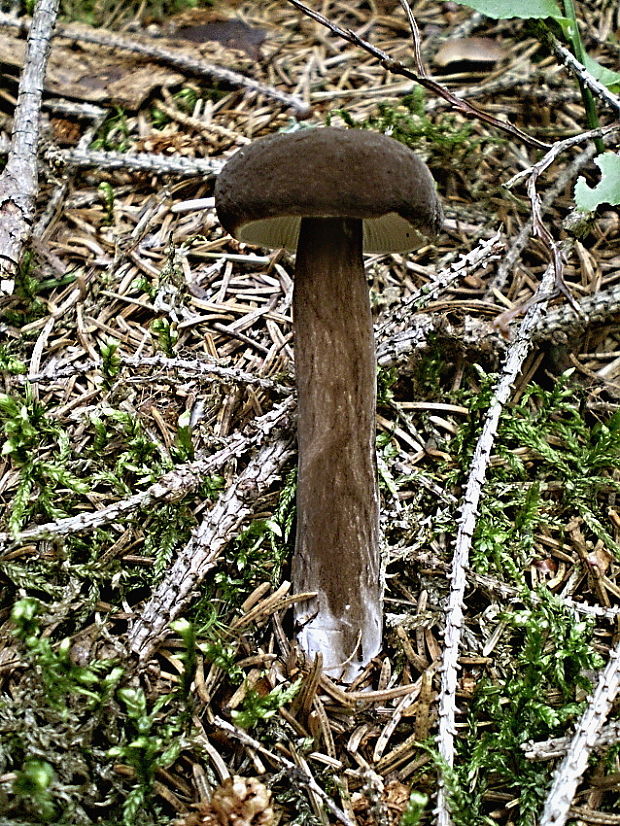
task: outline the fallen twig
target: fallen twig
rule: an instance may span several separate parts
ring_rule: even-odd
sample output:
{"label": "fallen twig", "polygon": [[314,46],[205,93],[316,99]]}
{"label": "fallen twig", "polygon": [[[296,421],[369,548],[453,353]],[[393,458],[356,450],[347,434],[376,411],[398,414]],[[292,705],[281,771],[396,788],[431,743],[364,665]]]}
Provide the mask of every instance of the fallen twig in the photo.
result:
{"label": "fallen twig", "polygon": [[599,138],[604,138],[619,130],[620,132],[620,124],[611,124],[611,125],[590,130],[554,143],[540,160],[531,166],[524,169],[517,173],[504,184],[505,187],[510,189],[517,183],[526,178],[529,180],[533,177],[538,178],[563,152],[572,147]]}
{"label": "fallen twig", "polygon": [[[206,356],[201,360],[193,359],[169,358],[160,353],[153,356],[118,356],[120,365],[136,368],[159,368],[176,379],[180,377],[205,378],[214,376],[225,382],[245,384],[281,393],[288,393],[290,388],[277,382],[231,366],[221,366]],[[49,363],[43,371],[26,376],[20,375],[15,378],[22,383],[43,383],[50,385],[77,375],[84,375],[95,370],[99,372],[102,368],[102,362],[94,360],[60,367],[54,362]],[[152,371],[145,376],[134,374],[127,380],[133,382],[152,381],[156,378],[166,379],[166,375],[155,376]]]}
{"label": "fallen twig", "polygon": [[264,439],[277,427],[281,427],[293,406],[293,401],[290,397],[271,411],[253,422],[249,433],[229,437],[226,446],[212,455],[177,467],[145,490],[98,510],[40,525],[13,534],[0,532],[0,548],[11,548],[28,542],[61,537],[91,531],[114,522],[121,517],[158,502],[175,501],[195,490],[203,481],[205,477],[221,468],[233,458],[239,458],[259,441]]}
{"label": "fallen twig", "polygon": [[190,540],[182,551],[139,615],[131,624],[128,634],[129,647],[143,661],[149,658],[165,633],[170,623],[180,612],[190,599],[194,590],[216,564],[222,550],[237,533],[246,518],[250,515],[253,503],[280,477],[284,464],[292,454],[291,438],[285,435],[271,436],[236,480],[220,496]]}
{"label": "fallen twig", "polygon": [[450,90],[428,77],[417,74],[408,69],[401,63],[392,59],[389,55],[362,38],[350,29],[344,29],[337,25],[321,14],[311,9],[299,0],[287,0],[303,13],[330,30],[346,41],[360,47],[377,58],[386,69],[395,74],[401,75],[419,84],[448,102],[454,110],[458,111],[465,117],[478,120],[493,126],[527,144],[540,149],[548,149],[549,145],[529,135],[508,122],[498,119],[457,96]]}
{"label": "fallen twig", "polygon": [[[455,324],[442,315],[435,315],[430,312],[417,312],[408,320],[406,328],[379,341],[377,352],[378,364],[383,367],[394,366],[406,360],[416,353],[424,351],[431,341],[448,345],[458,351],[476,351],[497,355],[506,348],[506,340],[500,333],[498,326],[482,319],[466,315],[460,324]],[[589,327],[606,323],[620,314],[620,285],[614,285],[577,301],[577,311],[569,304],[563,303],[553,307],[535,321],[532,336],[533,343],[539,344],[548,341],[558,344],[565,344],[579,336]]]}
{"label": "fallen twig", "polygon": [[416,20],[411,10],[408,0],[399,0],[400,4],[404,11],[407,17],[411,33],[413,56],[417,74],[421,77],[427,77],[427,74],[422,57],[421,40],[419,28]]}
{"label": "fallen twig", "polygon": [[569,816],[569,811],[579,782],[588,765],[590,755],[596,744],[620,688],[620,644],[610,651],[608,665],[600,672],[598,683],[585,711],[578,723],[565,757],[557,769],[538,826],[563,826]]}
{"label": "fallen twig", "polygon": [[436,299],[456,281],[471,274],[485,266],[498,257],[505,247],[505,243],[502,239],[500,233],[496,233],[491,238],[480,241],[476,247],[433,276],[432,280],[425,284],[412,295],[408,297],[397,306],[390,308],[389,320],[377,327],[376,333],[379,338],[386,338],[394,334],[403,325],[410,321],[412,314],[421,309],[430,302]]}
{"label": "fallen twig", "polygon": [[[523,603],[523,591],[496,578],[487,574],[480,574],[468,567],[467,576],[469,583],[493,595],[511,603]],[[614,621],[620,617],[620,606],[609,607],[588,604],[570,597],[562,596],[556,594],[555,597],[561,605],[570,610],[586,616],[604,618]],[[420,566],[430,567],[442,571],[448,571],[450,566],[434,554],[430,552],[423,551],[416,547],[412,548],[390,548],[390,555],[395,558],[403,558],[407,560],[413,560]],[[540,604],[542,598],[535,592],[529,592],[528,599],[534,606]]]}
{"label": "fallen twig", "polygon": [[[540,761],[554,759],[561,757],[566,754],[571,745],[571,740],[570,736],[565,736],[537,742],[533,741],[528,741],[522,745],[523,752],[528,759],[535,761]],[[617,744],[620,740],[620,722],[616,721],[612,721],[599,730],[598,736],[593,744],[592,748],[601,748],[605,746]]]}
{"label": "fallen twig", "polygon": [[571,147],[587,141],[605,137],[616,130],[620,129],[620,125],[616,124],[610,126],[591,130],[555,143],[550,148],[547,152],[537,163],[513,176],[505,185],[508,189],[522,179],[526,177],[526,187],[532,211],[530,222],[533,237],[539,238],[547,250],[554,269],[556,281],[556,289],[564,295],[578,313],[578,306],[564,283],[564,269],[565,257],[561,248],[543,222],[543,208],[541,200],[536,188],[539,177],[559,155]]}
{"label": "fallen twig", "polygon": [[36,5],[26,48],[24,67],[19,86],[18,98],[13,120],[12,143],[5,168],[0,176],[0,296],[13,294],[15,278],[24,246],[30,236],[34,215],[34,204],[38,188],[37,152],[40,128],[40,110],[44,79],[52,34],[58,10],[59,0],[40,0]]}
{"label": "fallen twig", "polygon": [[[500,378],[495,388],[482,430],[474,451],[460,515],[451,572],[450,590],[445,615],[444,650],[439,701],[438,750],[443,763],[450,769],[454,766],[455,745],[456,694],[458,678],[458,660],[464,616],[464,597],[467,580],[467,568],[479,505],[500,417],[512,391],[513,385],[532,346],[532,334],[545,310],[547,302],[554,289],[555,270],[550,266],[546,271],[533,301],[507,354]],[[452,826],[448,789],[444,777],[440,775],[439,782],[437,810],[439,826]]]}
{"label": "fallen twig", "polygon": [[51,146],[44,155],[50,164],[68,165],[88,168],[96,167],[106,171],[125,169],[136,172],[146,172],[152,174],[170,174],[187,177],[218,174],[223,165],[223,161],[214,161],[196,158],[192,159],[180,156],[167,156],[159,154],[145,153],[137,153],[133,154],[116,152],[95,151],[76,149],[68,149],[62,150]]}

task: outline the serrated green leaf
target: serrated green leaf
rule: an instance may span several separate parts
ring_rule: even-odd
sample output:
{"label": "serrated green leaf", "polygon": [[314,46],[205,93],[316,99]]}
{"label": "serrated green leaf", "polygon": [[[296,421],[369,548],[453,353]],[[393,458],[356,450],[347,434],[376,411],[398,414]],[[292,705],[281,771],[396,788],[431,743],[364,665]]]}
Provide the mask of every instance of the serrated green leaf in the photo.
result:
{"label": "serrated green leaf", "polygon": [[508,0],[467,0],[454,0],[460,5],[466,5],[485,15],[495,19],[519,18],[523,19],[532,18],[560,17],[561,13],[557,3],[553,0],[519,0],[519,4]]}
{"label": "serrated green leaf", "polygon": [[587,211],[593,211],[601,204],[620,205],[620,155],[612,152],[606,152],[594,159],[601,171],[601,181],[593,188],[588,186],[584,177],[579,177],[575,185],[574,196],[578,208]]}

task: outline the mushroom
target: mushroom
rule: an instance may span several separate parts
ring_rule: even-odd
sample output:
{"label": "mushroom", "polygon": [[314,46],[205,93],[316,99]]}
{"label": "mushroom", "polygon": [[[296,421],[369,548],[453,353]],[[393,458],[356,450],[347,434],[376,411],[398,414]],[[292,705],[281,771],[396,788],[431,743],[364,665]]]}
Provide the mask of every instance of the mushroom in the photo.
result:
{"label": "mushroom", "polygon": [[428,167],[408,148],[390,137],[368,131],[325,127],[268,136],[240,149],[225,165],[216,181],[215,200],[219,221],[230,234],[244,242],[265,247],[297,249],[293,304],[296,380],[298,396],[298,455],[297,526],[291,578],[296,592],[316,592],[316,596],[296,605],[295,616],[298,643],[309,658],[322,654],[324,672],[349,683],[380,649],[382,630],[382,593],[379,544],[379,500],[375,453],[376,363],[371,310],[362,252],[406,251],[419,246],[424,235],[436,234],[442,224],[442,211]]}

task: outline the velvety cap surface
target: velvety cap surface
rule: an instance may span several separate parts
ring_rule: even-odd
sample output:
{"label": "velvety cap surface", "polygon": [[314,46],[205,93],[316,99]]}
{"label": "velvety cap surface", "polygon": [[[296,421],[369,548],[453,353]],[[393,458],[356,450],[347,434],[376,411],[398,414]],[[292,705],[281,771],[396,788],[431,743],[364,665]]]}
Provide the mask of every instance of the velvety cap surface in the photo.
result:
{"label": "velvety cap surface", "polygon": [[443,216],[433,180],[427,167],[410,149],[390,137],[360,129],[342,129],[328,127],[304,129],[295,133],[277,134],[262,138],[238,151],[225,165],[216,182],[215,199],[219,220],[226,230],[239,240],[260,246],[296,249],[301,217],[346,217],[364,219],[364,251],[369,252],[390,252],[405,251],[420,246],[425,237],[435,235],[440,229]]}

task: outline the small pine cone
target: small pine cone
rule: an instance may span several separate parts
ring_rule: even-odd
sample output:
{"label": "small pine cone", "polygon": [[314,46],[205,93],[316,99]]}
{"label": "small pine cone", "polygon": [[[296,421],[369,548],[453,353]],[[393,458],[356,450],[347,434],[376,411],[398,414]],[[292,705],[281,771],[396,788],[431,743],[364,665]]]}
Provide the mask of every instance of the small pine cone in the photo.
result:
{"label": "small pine cone", "polygon": [[271,794],[264,784],[254,778],[246,778],[235,776],[226,780],[214,791],[210,804],[212,810],[216,816],[218,824],[222,826],[270,826],[273,822],[273,810],[271,804]]}

